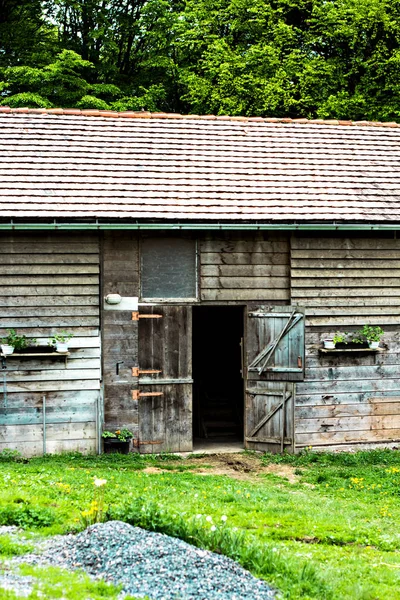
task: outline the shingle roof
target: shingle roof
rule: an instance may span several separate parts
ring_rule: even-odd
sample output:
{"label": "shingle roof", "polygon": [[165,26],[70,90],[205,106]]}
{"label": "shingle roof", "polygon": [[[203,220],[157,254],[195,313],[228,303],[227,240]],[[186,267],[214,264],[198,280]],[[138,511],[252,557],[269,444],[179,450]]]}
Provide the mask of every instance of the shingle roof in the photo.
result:
{"label": "shingle roof", "polygon": [[228,117],[167,115],[158,113],[113,113],[109,111],[42,109],[0,109],[0,218],[67,218],[195,220],[243,221],[386,222],[400,221],[400,124],[381,123]]}

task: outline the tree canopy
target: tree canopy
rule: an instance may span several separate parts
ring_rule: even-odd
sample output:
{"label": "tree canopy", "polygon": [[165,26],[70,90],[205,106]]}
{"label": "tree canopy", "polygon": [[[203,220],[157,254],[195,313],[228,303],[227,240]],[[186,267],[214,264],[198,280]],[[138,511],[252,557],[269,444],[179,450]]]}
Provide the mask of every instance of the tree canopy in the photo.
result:
{"label": "tree canopy", "polygon": [[0,103],[4,105],[43,107],[57,106],[122,110],[157,110],[218,114],[383,120],[400,119],[400,0],[0,0]]}

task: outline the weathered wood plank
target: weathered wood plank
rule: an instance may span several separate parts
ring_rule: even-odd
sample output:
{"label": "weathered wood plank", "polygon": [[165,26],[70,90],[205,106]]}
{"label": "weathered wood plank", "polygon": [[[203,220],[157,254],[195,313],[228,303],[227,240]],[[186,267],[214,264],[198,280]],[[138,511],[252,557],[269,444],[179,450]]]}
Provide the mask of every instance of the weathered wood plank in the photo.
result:
{"label": "weathered wood plank", "polygon": [[328,269],[336,271],[344,269],[355,270],[362,270],[367,268],[374,269],[388,269],[389,267],[393,269],[400,269],[400,248],[398,254],[395,258],[390,259],[386,258],[380,258],[380,252],[376,250],[375,258],[369,258],[355,259],[351,257],[339,259],[324,258],[318,253],[308,259],[300,258],[302,259],[291,258],[291,263],[292,269],[313,270],[324,270]]}
{"label": "weathered wood plank", "polygon": [[[40,372],[25,370],[20,371],[12,370],[7,370],[7,379],[8,385],[11,385],[18,381],[22,383],[32,381],[48,381],[55,380],[58,382],[68,380],[100,380],[100,370],[96,368],[94,369],[63,369],[45,370]],[[3,383],[0,381],[0,392],[3,392]]]}
{"label": "weathered wood plank", "polygon": [[275,300],[289,300],[289,289],[216,289],[218,288],[210,289],[201,288],[201,299],[205,301],[234,301],[259,300],[265,302],[272,302]]}
{"label": "weathered wood plank", "polygon": [[[400,278],[396,277],[391,278],[375,277],[363,277],[359,279],[354,277],[348,278],[338,278],[334,277],[330,278],[298,278],[292,277],[292,288],[313,288],[317,287],[324,288],[361,288],[369,288],[374,287],[385,288],[396,288],[400,287]],[[372,295],[370,290],[366,290],[370,294]]]}
{"label": "weathered wood plank", "polygon": [[296,406],[312,406],[316,405],[325,406],[345,404],[363,404],[371,402],[400,402],[400,390],[396,389],[387,391],[371,392],[372,391],[360,392],[357,388],[351,392],[338,392],[318,394],[319,393],[307,394],[300,394],[296,395]]}
{"label": "weathered wood plank", "polygon": [[[19,296],[13,295],[12,305],[9,296],[0,296],[1,315],[7,309],[11,311],[13,308],[20,307],[22,311],[27,307],[38,307],[32,310],[40,310],[40,307],[44,307],[49,308],[54,307],[54,310],[58,310],[63,311],[62,306],[84,307],[89,306],[98,307],[99,303],[99,299],[98,295],[81,295],[81,290],[79,290],[79,295],[51,295],[47,296],[37,294],[33,295],[23,295]],[[27,290],[25,287],[24,292],[26,294]]]}
{"label": "weathered wood plank", "polygon": [[4,242],[0,240],[0,254],[26,254],[30,255],[35,254],[59,254],[64,255],[68,247],[68,253],[73,254],[91,254],[98,255],[99,251],[98,243],[71,243],[68,240],[67,244],[62,242],[56,244],[52,242],[47,244],[39,240],[31,243],[27,242]]}
{"label": "weathered wood plank", "polygon": [[[331,280],[331,285],[327,287],[322,286],[318,288],[312,286],[311,284],[307,287],[295,287],[292,281],[292,296],[293,302],[298,301],[299,303],[303,302],[303,299],[311,298],[314,303],[316,298],[333,298],[332,288],[335,288],[334,293],[336,297],[353,298],[357,298],[356,302],[360,302],[361,298],[368,297],[376,298],[377,294],[384,296],[390,295],[393,298],[400,298],[400,287],[384,286],[381,282],[380,286],[377,282],[375,286],[367,287],[365,280],[360,280],[359,283],[360,287],[356,286],[355,285],[353,290],[352,287],[338,286],[335,287],[333,280]],[[378,292],[375,287],[380,287]]]}
{"label": "weathered wood plank", "polygon": [[365,403],[337,404],[321,406],[321,405],[296,406],[295,411],[295,415],[296,421],[315,419],[319,420],[333,417],[342,418],[375,415],[375,416],[392,415],[400,415],[400,398],[393,397],[391,402],[375,401],[372,397],[370,402]]}
{"label": "weathered wood plank", "polygon": [[[7,359],[7,374],[10,374],[16,371],[22,371],[26,370],[33,371],[39,371],[41,372],[59,370],[63,360],[62,356],[58,357],[37,359],[33,358],[12,358]],[[100,357],[90,357],[74,358],[70,356],[65,367],[66,371],[80,369],[100,369]]]}
{"label": "weathered wood plank", "polygon": [[[94,438],[96,433],[95,423],[91,422],[85,423],[65,423],[49,424],[46,430],[46,436],[48,441],[69,440],[79,440],[83,439]],[[43,433],[42,425],[13,425],[8,426],[0,425],[0,443],[29,442],[42,441]]]}
{"label": "weathered wood plank", "polygon": [[305,433],[296,433],[296,447],[313,446],[324,446],[344,444],[355,443],[368,443],[388,441],[400,441],[400,428],[395,429],[382,429],[358,431],[345,431],[327,432]]}
{"label": "weathered wood plank", "polygon": [[306,322],[307,326],[329,327],[338,328],[357,326],[363,326],[367,321],[374,325],[395,325],[399,324],[399,317],[400,313],[399,310],[393,310],[394,315],[383,315],[371,313],[367,317],[365,312],[363,316],[354,316],[356,315],[344,316],[326,317],[322,316],[316,317],[307,317]]}
{"label": "weathered wood plank", "polygon": [[97,284],[99,279],[98,275],[83,275],[74,276],[50,275],[47,276],[31,275],[0,276],[0,286],[8,286],[12,285],[19,286],[38,286],[55,285],[53,286],[61,285],[65,286],[76,285],[89,285],[89,286]]}
{"label": "weathered wood plank", "polygon": [[371,268],[369,264],[363,264],[364,268],[349,268],[345,269],[341,268],[334,269],[322,268],[316,269],[311,266],[308,268],[300,269],[292,268],[291,275],[293,279],[297,278],[314,279],[316,285],[328,278],[333,278],[336,284],[342,284],[342,280],[348,279],[352,280],[360,278],[367,282],[376,277],[383,281],[391,279],[399,281],[400,273],[400,269],[392,268],[386,268],[388,263],[384,262],[379,268]]}
{"label": "weathered wood plank", "polygon": [[62,319],[66,317],[78,317],[89,316],[96,317],[98,324],[99,320],[99,307],[96,305],[90,305],[86,306],[76,305],[71,306],[67,304],[59,305],[46,305],[45,303],[42,305],[36,305],[32,307],[26,306],[15,306],[14,299],[12,301],[13,306],[5,306],[0,309],[0,317],[3,319],[13,317],[23,317],[27,319],[35,315],[37,317],[49,317],[54,316]]}
{"label": "weathered wood plank", "polygon": [[344,393],[365,392],[376,393],[383,391],[400,391],[400,379],[390,379],[350,380],[344,380],[322,381],[318,380],[299,382],[297,385],[297,391],[299,395],[316,394],[327,394]]}
{"label": "weathered wood plank", "polygon": [[[31,258],[31,264],[14,264],[5,265],[0,263],[0,275],[9,275],[18,276],[18,281],[21,275],[24,276],[29,272],[29,276],[34,275],[49,275],[53,276],[60,275],[77,275],[81,276],[91,274],[99,274],[99,266],[95,264],[79,264],[55,265],[57,264],[47,265],[34,263]],[[16,279],[12,278],[11,282]]]}
{"label": "weathered wood plank", "polygon": [[[98,379],[80,380],[68,379],[70,380],[64,380],[56,381],[52,380],[46,381],[35,380],[15,382],[16,381],[7,382],[7,390],[9,394],[15,392],[19,393],[23,392],[27,393],[34,392],[44,392],[82,390],[100,390],[100,383]],[[3,394],[3,384],[0,387],[0,394]]]}
{"label": "weathered wood plank", "polygon": [[[94,403],[86,403],[79,406],[72,406],[63,409],[59,407],[46,407],[46,425],[60,423],[84,423],[96,420],[96,408]],[[42,408],[28,407],[14,409],[6,408],[0,408],[0,425],[31,425],[43,423],[43,412]]]}
{"label": "weathered wood plank", "polygon": [[297,434],[306,433],[311,433],[324,432],[328,431],[332,433],[336,432],[355,431],[371,431],[372,436],[374,431],[378,430],[393,429],[400,429],[400,418],[399,414],[388,414],[384,415],[359,415],[351,417],[331,417],[307,419],[301,419],[297,420],[295,426]]}
{"label": "weathered wood plank", "polygon": [[46,317],[41,316],[33,317],[24,317],[20,316],[0,318],[0,329],[12,327],[13,328],[47,327],[62,328],[82,326],[83,327],[98,326],[99,320],[98,316],[70,316],[54,315]]}
{"label": "weathered wood plank", "polygon": [[350,251],[357,250],[371,250],[376,252],[378,250],[396,250],[400,251],[400,239],[388,238],[375,237],[372,233],[364,237],[356,237],[353,233],[352,237],[326,236],[320,237],[321,236],[303,238],[297,235],[293,236],[291,243],[293,250],[312,250],[321,251],[334,250],[346,250]]}
{"label": "weathered wood plank", "polygon": [[[57,454],[74,451],[80,452],[83,454],[95,454],[97,449],[96,442],[96,437],[79,440],[59,440],[57,441],[47,440],[46,447],[47,454]],[[28,442],[0,442],[0,451],[6,448],[11,449],[15,449],[21,452],[24,457],[29,457],[41,455],[43,452],[43,444],[41,440]]]}
{"label": "weathered wood plank", "polygon": [[202,277],[222,277],[226,278],[230,277],[234,278],[243,277],[247,278],[254,277],[285,277],[285,278],[289,276],[289,267],[285,265],[271,265],[266,264],[262,265],[201,265],[201,273]]}
{"label": "weathered wood plank", "polygon": [[373,260],[377,260],[381,261],[387,259],[388,261],[395,260],[399,260],[400,248],[392,250],[375,249],[365,250],[347,249],[349,250],[327,249],[310,250],[298,249],[292,247],[291,252],[291,258],[295,261],[306,260],[310,259],[317,262],[320,260],[325,259],[334,261],[352,260],[356,261]]}
{"label": "weathered wood plank", "polygon": [[[61,391],[53,391],[45,394],[46,398],[46,406],[50,408],[66,410],[72,407],[79,406],[86,403],[97,403],[99,395],[99,390],[73,390],[69,391],[63,390]],[[8,393],[7,404],[8,409],[27,408],[36,408],[41,409],[43,402],[43,393],[38,391],[28,392]],[[4,398],[0,394],[0,407],[4,409]]]}
{"label": "weathered wood plank", "polygon": [[[393,304],[389,306],[374,305],[366,307],[367,306],[358,306],[348,301],[348,305],[336,307],[330,306],[314,308],[315,307],[307,307],[306,312],[307,317],[310,321],[310,317],[325,317],[328,315],[332,317],[337,316],[352,316],[352,318],[362,315],[391,315],[396,314],[400,315],[400,298],[399,301],[399,306],[394,306]],[[363,319],[363,323],[365,323],[365,316]]]}
{"label": "weathered wood plank", "polygon": [[[13,285],[2,285],[1,290],[1,295],[6,296],[65,296],[67,291],[70,296],[73,289],[65,282],[61,284],[48,285],[44,285],[33,283],[29,285],[18,282]],[[98,294],[98,285],[90,285],[81,283],[78,287],[74,288],[80,297],[85,295],[92,296]]]}
{"label": "weathered wood plank", "polygon": [[218,252],[201,252],[200,257],[200,261],[202,265],[288,265],[289,261],[288,253],[271,252],[267,253],[257,252],[250,253],[250,252],[243,253],[239,252],[226,253]]}
{"label": "weathered wood plank", "polygon": [[59,265],[57,266],[64,265],[99,265],[99,257],[98,253],[81,254],[73,253],[69,254],[53,253],[41,254],[29,252],[24,254],[9,253],[9,254],[2,253],[1,260],[2,265]]}
{"label": "weathered wood plank", "polygon": [[256,241],[248,240],[244,241],[239,239],[221,240],[210,239],[210,240],[201,241],[200,248],[201,253],[205,252],[220,253],[249,253],[262,252],[260,253],[271,252],[284,253],[288,252],[288,241],[276,241],[272,240],[268,241]]}
{"label": "weathered wood plank", "polygon": [[[18,328],[18,333],[21,335],[25,335],[31,338],[35,337],[42,342],[42,338],[48,339],[52,336],[60,331],[60,327],[59,326],[55,327],[30,327],[32,328],[22,327]],[[92,327],[82,327],[84,326],[77,327],[68,327],[68,333],[71,333],[75,336],[79,336],[98,337],[99,333],[99,329]],[[0,331],[0,337],[7,335],[8,328],[2,328]]]}
{"label": "weathered wood plank", "polygon": [[201,288],[212,289],[212,288],[223,289],[237,289],[235,290],[244,289],[288,289],[289,285],[289,281],[288,277],[270,277],[201,277]]}
{"label": "weathered wood plank", "polygon": [[317,292],[313,297],[313,292],[307,291],[309,297],[302,296],[304,290],[299,290],[293,289],[291,294],[295,297],[301,297],[301,301],[303,306],[307,307],[307,314],[312,314],[312,307],[323,307],[321,310],[343,307],[347,307],[356,309],[359,307],[373,307],[374,311],[376,306],[383,307],[400,306],[400,291],[398,288],[396,292],[392,289],[382,289],[379,295],[376,295],[375,290],[370,290],[370,294],[366,296],[361,296],[358,289],[351,299],[347,288],[345,297],[341,297],[336,295],[332,295],[332,291],[330,289],[327,296],[317,297]]}

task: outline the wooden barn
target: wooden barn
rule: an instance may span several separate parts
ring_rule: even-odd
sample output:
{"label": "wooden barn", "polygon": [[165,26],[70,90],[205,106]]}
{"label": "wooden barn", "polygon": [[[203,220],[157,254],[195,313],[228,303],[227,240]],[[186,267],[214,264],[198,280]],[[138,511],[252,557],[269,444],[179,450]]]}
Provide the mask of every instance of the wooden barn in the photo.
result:
{"label": "wooden barn", "polygon": [[[255,450],[296,452],[308,446],[318,449],[347,449],[379,444],[394,446],[400,439],[400,125],[392,123],[347,122],[67,110],[0,109],[0,334],[4,337],[11,328],[45,346],[52,335],[64,331],[74,335],[68,355],[53,353],[2,356],[0,383],[0,449],[15,448],[27,455],[74,450],[101,452],[101,431],[127,427],[134,432],[133,452],[189,451],[205,445],[230,443]],[[337,332],[355,333],[365,325],[380,326],[385,331],[378,349],[346,347],[324,351],[322,342]]]}

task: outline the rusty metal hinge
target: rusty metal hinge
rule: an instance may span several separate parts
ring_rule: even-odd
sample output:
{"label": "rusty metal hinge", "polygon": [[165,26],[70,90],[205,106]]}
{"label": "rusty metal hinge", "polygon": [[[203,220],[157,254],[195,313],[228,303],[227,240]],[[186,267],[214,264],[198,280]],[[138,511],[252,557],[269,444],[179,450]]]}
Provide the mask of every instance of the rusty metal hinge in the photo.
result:
{"label": "rusty metal hinge", "polygon": [[138,367],[132,367],[132,376],[135,377],[139,377],[139,375],[144,374],[158,374],[163,372],[160,370],[149,369],[147,370],[143,370]]}
{"label": "rusty metal hinge", "polygon": [[302,366],[302,357],[300,356],[299,355],[297,360],[298,368],[302,368],[303,364]]}
{"label": "rusty metal hinge", "polygon": [[138,445],[159,445],[164,443],[164,440],[150,440],[146,441],[138,441]]}
{"label": "rusty metal hinge", "polygon": [[142,397],[148,397],[163,396],[163,392],[141,392],[138,390],[132,390],[132,398],[133,400],[137,400]]}
{"label": "rusty metal hinge", "polygon": [[140,319],[146,318],[147,319],[156,319],[164,317],[162,316],[164,315],[156,314],[139,314],[139,312],[135,311],[133,312],[132,313],[132,321],[137,321]]}

